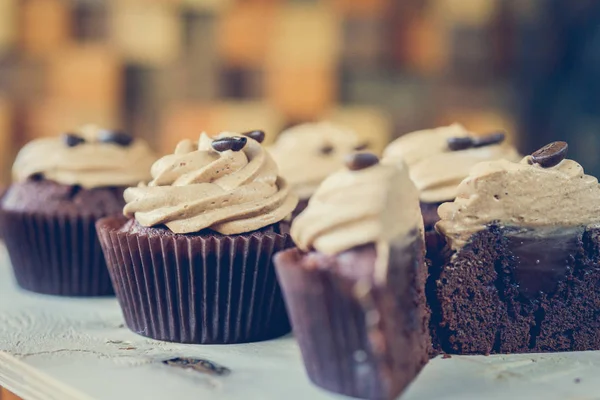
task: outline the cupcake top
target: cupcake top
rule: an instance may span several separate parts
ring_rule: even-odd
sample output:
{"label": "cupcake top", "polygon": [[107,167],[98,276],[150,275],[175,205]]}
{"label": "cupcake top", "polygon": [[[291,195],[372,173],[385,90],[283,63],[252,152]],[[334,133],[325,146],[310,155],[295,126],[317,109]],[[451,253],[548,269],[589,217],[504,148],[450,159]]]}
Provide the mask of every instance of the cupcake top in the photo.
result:
{"label": "cupcake top", "polygon": [[260,144],[264,138],[264,134],[258,130],[244,137],[225,132],[213,139],[203,133],[197,143],[187,140],[180,142],[172,155],[168,155],[155,162],[151,169],[152,180],[148,184],[126,189],[124,196],[127,203],[123,211],[126,216],[134,216],[138,223],[147,227],[165,224],[172,232],[183,234],[209,229],[227,235],[250,232],[278,222],[289,216],[299,201],[285,180],[278,176],[277,165]]}
{"label": "cupcake top", "polygon": [[282,175],[290,184],[301,199],[309,199],[317,188],[326,177],[343,167],[345,156],[355,151],[366,147],[354,132],[327,122],[301,124],[281,132],[276,142],[269,150],[280,169]]}
{"label": "cupcake top", "polygon": [[347,167],[328,177],[317,190],[310,200],[307,209],[292,222],[291,234],[298,247],[306,252],[313,249],[328,255],[334,255],[358,246],[370,243],[385,244],[399,239],[416,229],[423,231],[423,222],[419,207],[418,191],[409,177],[407,169],[400,164],[389,164],[379,163],[375,155],[368,153],[358,153],[348,156]]}
{"label": "cupcake top", "polygon": [[37,176],[66,185],[78,185],[87,189],[102,187],[113,187],[134,185],[150,178],[149,169],[156,157],[145,141],[135,140],[130,136],[122,132],[101,129],[93,125],[87,125],[74,132],[64,134],[60,137],[42,138],[31,141],[21,149],[13,166],[13,181],[22,182],[32,177]]}
{"label": "cupcake top", "polygon": [[503,159],[517,161],[522,158],[513,147],[503,144],[505,134],[499,133],[483,136],[476,136],[459,124],[454,124],[449,126],[409,133],[392,142],[385,150],[384,157],[390,160],[402,160],[408,165],[411,178],[415,183],[420,192],[420,201],[427,203],[436,203],[453,200],[457,194],[457,188],[461,181],[467,177],[471,168],[479,162]]}
{"label": "cupcake top", "polygon": [[579,226],[600,223],[600,187],[596,178],[585,174],[581,165],[574,161],[565,158],[568,144],[562,142],[554,142],[517,163],[505,160],[480,163],[473,168],[468,178],[459,185],[457,200],[439,206],[440,221],[435,228],[447,237],[454,249],[464,246],[472,235],[484,229],[491,223],[496,223],[502,226],[512,226],[530,228],[564,226]]}

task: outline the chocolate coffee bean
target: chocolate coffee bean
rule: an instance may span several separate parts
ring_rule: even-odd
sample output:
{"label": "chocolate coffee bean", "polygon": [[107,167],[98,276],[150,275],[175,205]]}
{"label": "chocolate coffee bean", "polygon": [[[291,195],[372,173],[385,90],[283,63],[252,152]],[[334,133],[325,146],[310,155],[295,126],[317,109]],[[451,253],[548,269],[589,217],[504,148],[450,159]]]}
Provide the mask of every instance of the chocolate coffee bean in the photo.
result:
{"label": "chocolate coffee bean", "polygon": [[473,138],[473,147],[482,147],[502,143],[505,139],[507,135],[503,132],[498,132],[494,133],[488,134],[484,136]]}
{"label": "chocolate coffee bean", "polygon": [[321,147],[320,152],[325,155],[329,155],[330,154],[334,151],[334,147],[331,145],[323,145],[325,146]]}
{"label": "chocolate coffee bean", "polygon": [[468,149],[472,147],[473,147],[473,140],[472,138],[467,136],[468,137],[452,137],[447,139],[448,148],[452,151],[458,151]]}
{"label": "chocolate coffee bean", "polygon": [[264,141],[265,137],[265,132],[261,130],[253,130],[255,131],[251,131],[243,133],[243,135],[251,138],[260,143],[262,143]]}
{"label": "chocolate coffee bean", "polygon": [[562,141],[558,141],[549,144],[536,151],[537,152],[532,153],[531,158],[533,162],[538,164],[544,168],[550,168],[557,165],[566,158],[568,151],[568,144]]}
{"label": "chocolate coffee bean", "polygon": [[99,141],[105,143],[112,143],[121,146],[126,147],[130,145],[133,141],[133,137],[125,132],[119,131],[104,130],[99,133]]}
{"label": "chocolate coffee bean", "polygon": [[79,145],[85,143],[85,139],[82,137],[74,133],[64,133],[62,137],[65,144],[69,147],[74,147]]}
{"label": "chocolate coffee bean", "polygon": [[358,145],[353,149],[356,151],[360,151],[365,150],[369,147],[369,143],[368,142],[364,142]]}
{"label": "chocolate coffee bean", "polygon": [[233,136],[235,137],[227,137],[216,140],[212,142],[212,146],[215,151],[219,152],[223,152],[229,150],[231,150],[235,152],[239,151],[243,149],[247,142],[247,138],[245,137]]}
{"label": "chocolate coffee bean", "polygon": [[370,167],[379,163],[379,159],[375,154],[366,152],[362,152],[360,153],[354,153],[346,156],[345,162],[346,166],[349,170],[355,171],[365,169]]}

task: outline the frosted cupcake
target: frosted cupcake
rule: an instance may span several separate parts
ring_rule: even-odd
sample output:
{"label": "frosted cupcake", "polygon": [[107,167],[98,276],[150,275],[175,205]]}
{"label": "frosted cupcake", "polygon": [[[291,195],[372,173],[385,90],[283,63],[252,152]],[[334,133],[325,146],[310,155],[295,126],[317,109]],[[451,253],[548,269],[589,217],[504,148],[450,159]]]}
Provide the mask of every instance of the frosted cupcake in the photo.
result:
{"label": "frosted cupcake", "polygon": [[437,312],[437,319],[434,324],[441,346],[445,352],[464,354],[516,353],[600,350],[599,289],[600,271],[600,188],[597,178],[586,174],[577,162],[566,158],[568,145],[564,142],[554,142],[518,162],[500,160],[478,164],[460,185],[457,199],[440,207],[441,220],[435,227],[446,238],[450,250],[441,266],[432,270],[436,291],[430,303]]}
{"label": "frosted cupcake", "polygon": [[198,143],[187,140],[179,143],[174,153],[158,160],[151,168],[152,179],[148,184],[125,190],[124,217],[105,218],[97,223],[103,249],[108,260],[109,269],[127,325],[132,331],[155,339],[186,343],[240,343],[269,339],[289,332],[289,323],[271,259],[274,253],[290,246],[292,241],[280,223],[291,214],[297,204],[297,198],[285,180],[279,177],[276,164],[260,144],[264,136],[253,133],[249,137],[223,133],[213,140],[203,133]]}
{"label": "frosted cupcake", "polygon": [[156,158],[146,143],[122,132],[105,130],[92,126],[86,126],[78,130],[58,137],[38,139],[29,143],[19,152],[13,167],[13,182],[2,198],[0,209],[1,228],[18,283],[23,288],[40,293],[73,296],[97,296],[114,294],[95,230],[95,222],[102,217],[120,213],[124,205],[123,192],[126,187],[150,178],[149,168]]}
{"label": "frosted cupcake", "polygon": [[314,383],[333,392],[366,399],[392,399],[399,395],[416,376],[427,361],[430,342],[425,294],[426,266],[422,219],[419,210],[418,193],[404,166],[380,164],[374,154],[358,153],[349,157],[348,166],[327,178],[313,196],[307,208],[292,222],[292,235],[298,247],[276,254],[275,261],[296,337],[299,343],[307,373]]}
{"label": "frosted cupcake", "polygon": [[424,219],[425,229],[428,241],[428,248],[432,244],[437,245],[434,227],[439,218],[437,211],[439,206],[456,198],[459,184],[468,176],[472,167],[481,162],[504,159],[511,161],[517,161],[522,158],[513,147],[504,143],[505,139],[504,133],[495,133],[484,136],[477,136],[467,130],[460,124],[454,124],[449,126],[426,130],[422,130],[407,134],[394,141],[385,149],[384,158],[390,161],[401,160],[408,165],[410,176],[420,193],[420,204]]}
{"label": "frosted cupcake", "polygon": [[368,143],[360,140],[354,131],[326,122],[318,123],[308,123],[295,126],[286,130],[280,134],[276,143],[269,150],[280,169],[281,174],[289,183],[299,197],[299,203],[297,208],[294,212],[294,216],[298,214],[306,207],[311,196],[326,177],[342,168],[344,164],[344,157],[352,152],[368,148]]}

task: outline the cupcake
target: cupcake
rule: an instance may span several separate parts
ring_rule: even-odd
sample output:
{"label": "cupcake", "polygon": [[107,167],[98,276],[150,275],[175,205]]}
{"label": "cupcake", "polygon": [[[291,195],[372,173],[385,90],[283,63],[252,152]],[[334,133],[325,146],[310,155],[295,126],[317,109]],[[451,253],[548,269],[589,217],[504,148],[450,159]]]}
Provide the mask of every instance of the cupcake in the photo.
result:
{"label": "cupcake", "polygon": [[427,274],[422,218],[419,209],[418,193],[406,170],[399,165],[380,165],[376,156],[367,152],[349,156],[347,167],[326,179],[312,197],[306,210],[293,221],[291,233],[298,247],[277,254],[275,260],[278,277],[282,286],[294,332],[300,346],[306,370],[313,383],[332,392],[365,399],[394,399],[413,380],[427,361],[430,343],[424,285]]}
{"label": "cupcake", "polygon": [[99,221],[97,225],[103,250],[107,258],[109,270],[128,327],[134,332],[155,339],[182,343],[217,344],[253,342],[277,337],[289,332],[290,326],[272,262],[273,253],[291,247],[291,239],[280,222],[289,216],[297,204],[297,198],[284,179],[278,176],[277,166],[260,144],[264,136],[252,132],[249,137],[223,133],[213,140],[203,133],[198,142],[181,141],[173,153],[158,160],[151,168],[152,180],[147,184],[125,190],[124,217],[110,217]]}
{"label": "cupcake", "polygon": [[306,208],[309,199],[324,179],[331,174],[342,168],[344,164],[344,157],[354,151],[367,149],[368,144],[360,140],[353,131],[340,127],[328,122],[321,122],[317,123],[308,123],[295,126],[286,130],[280,134],[276,142],[269,150],[280,169],[281,174],[289,183],[299,198],[297,209],[293,212],[294,217]]}
{"label": "cupcake", "polygon": [[435,296],[430,303],[438,316],[436,327],[441,346],[448,353],[471,354],[546,352],[600,350],[599,290],[600,270],[600,189],[597,179],[584,173],[583,169],[577,162],[566,159],[567,143],[555,142],[517,163],[505,160],[481,163],[473,168],[468,178],[459,185],[457,199],[440,207],[439,212],[441,219],[436,228],[447,239],[448,247],[444,263],[432,273],[437,280]]}
{"label": "cupcake", "polygon": [[435,250],[439,246],[434,227],[439,218],[437,212],[438,207],[445,202],[452,201],[456,198],[458,185],[467,177],[472,167],[480,162],[501,159],[507,159],[511,161],[517,161],[522,158],[513,147],[504,144],[505,135],[501,133],[495,133],[485,136],[476,136],[459,124],[454,124],[449,126],[409,133],[392,142],[386,149],[384,153],[384,158],[391,161],[401,160],[407,164],[409,168],[410,176],[420,193],[420,202],[425,226],[426,236],[429,250]]}
{"label": "cupcake", "polygon": [[13,182],[2,198],[0,205],[0,227],[12,264],[17,282],[22,288],[39,293],[70,296],[100,296],[114,294],[95,230],[95,222],[102,217],[120,213],[124,205],[123,194],[124,189],[150,177],[148,168],[156,158],[146,143],[121,132],[100,129],[94,126],[85,126],[79,130],[59,137],[37,139],[24,146],[18,155],[13,167]]}

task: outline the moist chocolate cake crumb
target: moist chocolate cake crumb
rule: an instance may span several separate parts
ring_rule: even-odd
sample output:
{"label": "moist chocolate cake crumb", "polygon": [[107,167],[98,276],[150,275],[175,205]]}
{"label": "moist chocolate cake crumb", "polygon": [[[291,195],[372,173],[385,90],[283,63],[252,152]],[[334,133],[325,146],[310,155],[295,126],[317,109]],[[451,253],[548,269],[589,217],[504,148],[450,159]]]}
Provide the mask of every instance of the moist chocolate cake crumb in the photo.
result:
{"label": "moist chocolate cake crumb", "polygon": [[87,189],[77,185],[66,185],[43,179],[30,179],[26,181],[13,183],[8,189],[2,198],[2,206],[5,210],[16,211],[41,212],[46,214],[76,212],[102,216],[114,214],[121,214],[125,203],[123,197],[124,187],[111,187]]}
{"label": "moist chocolate cake crumb", "polygon": [[208,235],[218,238],[237,236],[247,236],[249,237],[257,233],[273,233],[282,234],[287,233],[280,223],[270,225],[255,231],[234,235],[224,235],[210,229],[206,229],[196,232],[185,234],[175,234],[164,225],[149,227],[143,226],[133,218],[126,221],[119,229],[120,232],[124,232],[132,234],[143,235],[151,237],[159,236],[186,237],[193,237],[200,236],[205,237]]}
{"label": "moist chocolate cake crumb", "polygon": [[299,214],[300,214],[307,208],[309,201],[308,199],[300,199],[297,205],[292,214],[292,219],[296,218]]}
{"label": "moist chocolate cake crumb", "polygon": [[[526,281],[511,243],[511,232],[505,228],[493,225],[473,236],[470,242],[456,254],[445,249],[444,262],[433,265],[427,287],[429,302],[432,309],[432,331],[434,339],[443,352],[455,354],[486,354],[600,350],[600,293],[597,289],[600,278],[600,228],[581,229],[564,250],[567,255],[561,271],[544,269],[544,263],[540,264],[541,268],[530,271],[533,275]],[[528,290],[527,286],[533,287],[537,290]],[[545,280],[544,286],[538,286]]]}

